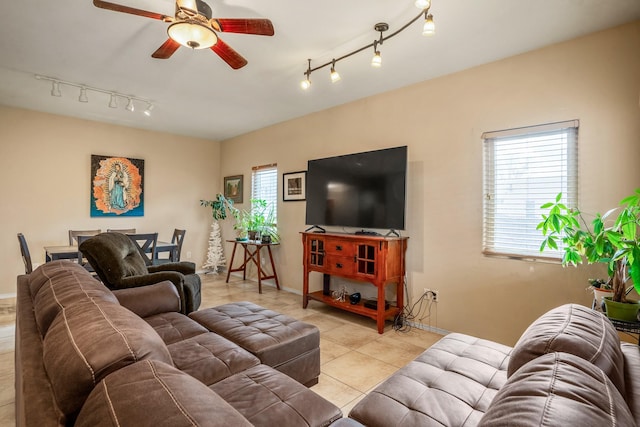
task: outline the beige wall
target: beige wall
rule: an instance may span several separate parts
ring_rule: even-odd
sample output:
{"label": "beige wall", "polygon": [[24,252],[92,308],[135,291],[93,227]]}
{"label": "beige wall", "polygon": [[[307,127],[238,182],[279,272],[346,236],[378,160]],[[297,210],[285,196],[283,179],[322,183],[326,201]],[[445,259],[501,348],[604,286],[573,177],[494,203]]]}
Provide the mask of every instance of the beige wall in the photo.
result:
{"label": "beige wall", "polygon": [[[590,303],[585,280],[601,273],[597,268],[563,269],[557,265],[490,258],[481,256],[482,210],[482,161],[481,132],[577,118],[580,122],[579,152],[581,206],[587,211],[604,211],[640,184],[640,54],[640,22],[635,23],[320,112],[257,131],[222,143],[145,131],[4,107],[0,107],[0,178],[3,184],[0,232],[0,255],[5,262],[1,274],[0,295],[15,293],[15,276],[23,271],[15,233],[25,232],[35,262],[44,262],[42,246],[67,242],[68,228],[135,227],[142,231],[159,231],[161,239],[168,239],[174,226],[188,229],[183,255],[189,250],[198,266],[205,260],[211,213],[197,202],[220,191],[222,176],[245,174],[245,202],[249,197],[251,166],[277,162],[280,173],[304,170],[309,159],[401,145],[409,145],[409,171],[406,236],[410,236],[407,277],[412,302],[427,287],[440,290],[440,301],[430,325],[513,344],[526,325],[546,309],[567,302]],[[145,159],[145,217],[93,219],[89,215],[90,154],[117,155]],[[300,293],[302,284],[300,231],[304,230],[305,202],[280,202],[278,211],[282,245],[275,251],[282,286]],[[225,239],[233,234],[229,220],[224,225]],[[340,83],[348,90],[348,78]]]}
{"label": "beige wall", "polygon": [[[549,308],[566,302],[591,303],[585,290],[587,278],[601,274],[601,269],[592,267],[564,269],[558,265],[483,257],[481,253],[482,217],[482,132],[573,119],[580,119],[579,154],[581,207],[588,211],[604,211],[640,185],[640,54],[640,22],[631,24],[373,97],[263,129],[222,143],[222,175],[245,174],[245,200],[250,187],[251,166],[277,162],[280,174],[305,169],[309,159],[401,145],[409,145],[409,173],[406,235],[410,237],[408,255],[408,286],[413,302],[426,286],[440,291],[440,301],[431,326],[472,334],[513,344],[529,322]],[[305,202],[280,202],[278,210],[282,244],[277,250],[278,266],[282,285],[301,292],[302,280],[300,231],[305,229]],[[348,91],[348,78],[339,83]]]}
{"label": "beige wall", "polygon": [[[0,257],[4,263],[0,273],[0,294],[15,294],[16,275],[24,273],[16,235],[19,231],[26,235],[34,263],[44,263],[44,246],[68,243],[68,229],[121,228],[133,227],[142,232],[158,232],[161,240],[170,240],[174,228],[185,228],[187,232],[182,254],[185,260],[187,251],[192,253],[192,260],[200,266],[205,259],[211,218],[210,211],[199,206],[199,199],[213,197],[220,189],[220,143],[211,141],[129,128],[12,108],[0,107],[0,180],[3,184],[0,229]],[[144,192],[145,212],[144,217],[91,218],[89,212],[90,182],[90,160],[92,154],[122,156],[145,160]]]}

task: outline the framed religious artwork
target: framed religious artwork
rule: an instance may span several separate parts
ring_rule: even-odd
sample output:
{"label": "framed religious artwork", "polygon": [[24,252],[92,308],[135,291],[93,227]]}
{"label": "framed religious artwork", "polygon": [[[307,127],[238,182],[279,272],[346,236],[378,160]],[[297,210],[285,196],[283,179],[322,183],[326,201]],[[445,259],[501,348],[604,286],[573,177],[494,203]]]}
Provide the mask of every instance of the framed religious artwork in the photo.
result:
{"label": "framed religious artwork", "polygon": [[118,216],[144,216],[144,160],[122,157],[91,155],[91,176],[90,217]]}
{"label": "framed religious artwork", "polygon": [[306,171],[299,171],[301,172],[283,173],[283,201],[302,201],[306,200]]}
{"label": "framed religious artwork", "polygon": [[229,199],[236,203],[243,203],[243,175],[236,175],[232,176],[224,177],[224,196]]}

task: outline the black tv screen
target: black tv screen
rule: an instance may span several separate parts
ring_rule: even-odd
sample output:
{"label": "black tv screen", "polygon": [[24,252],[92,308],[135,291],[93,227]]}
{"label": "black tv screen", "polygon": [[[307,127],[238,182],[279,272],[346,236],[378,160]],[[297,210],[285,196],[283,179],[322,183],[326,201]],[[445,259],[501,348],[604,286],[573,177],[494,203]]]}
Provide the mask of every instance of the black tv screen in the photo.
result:
{"label": "black tv screen", "polygon": [[405,226],[406,179],[407,161],[407,146],[398,147],[308,161],[306,185],[306,224],[311,225],[403,230]]}

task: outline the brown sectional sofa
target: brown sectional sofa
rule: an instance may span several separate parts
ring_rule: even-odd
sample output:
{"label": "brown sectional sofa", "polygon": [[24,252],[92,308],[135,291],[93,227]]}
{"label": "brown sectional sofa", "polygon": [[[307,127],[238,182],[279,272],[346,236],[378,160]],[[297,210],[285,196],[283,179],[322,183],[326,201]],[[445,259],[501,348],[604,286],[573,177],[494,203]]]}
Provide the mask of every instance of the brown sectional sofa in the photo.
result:
{"label": "brown sectional sofa", "polygon": [[353,421],[370,427],[455,426],[502,426],[506,427],[531,426],[608,426],[631,427],[640,424],[640,348],[637,344],[621,343],[616,330],[605,316],[584,306],[569,304],[550,310],[530,325],[513,348],[462,334],[449,334],[373,390],[352,409],[349,416]]}
{"label": "brown sectional sofa", "polygon": [[[325,426],[342,417],[341,410],[280,370],[262,363],[259,357],[181,313],[181,301],[175,286],[168,281],[148,286],[111,291],[94,279],[83,267],[68,261],[55,261],[41,266],[30,275],[18,276],[15,357],[16,377],[16,426],[194,426],[273,426]],[[306,383],[312,380],[299,373]],[[320,367],[311,370],[317,376]]]}
{"label": "brown sectional sofa", "polygon": [[[348,418],[341,418],[340,410],[302,385],[315,382],[316,363],[315,334],[299,331],[301,326],[249,303],[228,305],[191,313],[189,317],[179,313],[181,305],[176,289],[169,282],[111,292],[76,265],[63,261],[45,264],[28,276],[19,276],[16,333],[16,425],[21,426],[124,426],[128,425],[207,426],[313,426],[368,427],[457,426],[640,426],[640,346],[621,342],[613,325],[601,314],[583,306],[569,304],[549,311],[529,326],[513,348],[490,341],[455,333],[449,334],[374,389],[351,410]],[[299,356],[289,354],[291,338],[301,343]]]}

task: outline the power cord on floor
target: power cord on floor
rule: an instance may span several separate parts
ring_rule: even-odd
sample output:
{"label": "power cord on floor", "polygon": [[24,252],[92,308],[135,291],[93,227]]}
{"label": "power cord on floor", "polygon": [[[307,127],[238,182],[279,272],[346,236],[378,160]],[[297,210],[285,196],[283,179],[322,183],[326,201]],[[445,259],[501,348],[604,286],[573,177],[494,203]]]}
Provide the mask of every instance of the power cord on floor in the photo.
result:
{"label": "power cord on floor", "polygon": [[[395,316],[394,320],[393,329],[399,332],[408,332],[413,328],[412,324],[417,318],[421,324],[423,320],[431,317],[431,312],[434,300],[436,296],[433,291],[428,291],[423,293],[415,303],[410,306],[405,304],[402,311]],[[405,277],[404,288],[405,286],[405,295],[409,295],[407,287],[407,282]],[[426,314],[421,317],[418,316],[426,310]]]}

